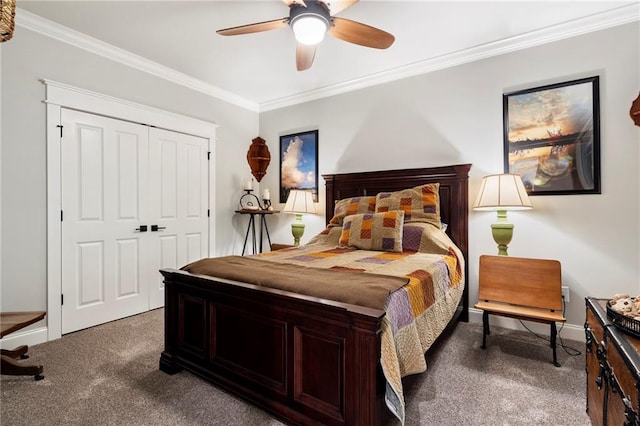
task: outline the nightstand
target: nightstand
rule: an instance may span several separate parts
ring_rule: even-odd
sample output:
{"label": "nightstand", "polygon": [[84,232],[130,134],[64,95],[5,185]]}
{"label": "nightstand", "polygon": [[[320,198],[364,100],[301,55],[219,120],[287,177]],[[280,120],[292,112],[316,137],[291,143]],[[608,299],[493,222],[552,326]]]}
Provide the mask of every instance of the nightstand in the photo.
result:
{"label": "nightstand", "polygon": [[284,244],[275,243],[271,244],[271,251],[275,251],[287,248],[294,247],[295,247],[294,245],[290,244]]}
{"label": "nightstand", "polygon": [[[260,253],[263,251],[263,231],[266,232],[267,239],[270,247],[271,246],[271,242],[266,220],[265,216],[280,213],[276,210],[256,209],[257,210],[244,209],[240,210],[236,210],[235,213],[240,214],[248,214],[250,218],[248,223],[244,241],[242,255],[244,256],[246,249],[248,238],[251,232],[252,238],[253,254]],[[255,218],[256,214],[260,217],[259,244],[257,244]]]}

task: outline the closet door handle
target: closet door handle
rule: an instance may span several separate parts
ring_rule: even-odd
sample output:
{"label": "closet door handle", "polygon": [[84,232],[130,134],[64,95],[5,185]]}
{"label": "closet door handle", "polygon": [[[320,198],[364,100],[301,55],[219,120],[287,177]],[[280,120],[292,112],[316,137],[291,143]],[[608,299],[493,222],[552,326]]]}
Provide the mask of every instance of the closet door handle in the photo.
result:
{"label": "closet door handle", "polygon": [[151,225],[151,232],[155,232],[157,231],[166,229],[166,227],[162,227],[157,225]]}
{"label": "closet door handle", "polygon": [[148,229],[147,225],[141,225],[140,227],[135,229],[135,231],[142,232],[147,232],[147,227]]}

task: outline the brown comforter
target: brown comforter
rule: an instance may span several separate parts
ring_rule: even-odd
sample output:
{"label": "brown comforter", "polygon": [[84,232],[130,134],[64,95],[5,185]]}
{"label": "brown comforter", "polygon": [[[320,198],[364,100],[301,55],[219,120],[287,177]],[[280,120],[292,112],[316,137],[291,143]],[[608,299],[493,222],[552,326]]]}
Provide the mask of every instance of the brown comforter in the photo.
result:
{"label": "brown comforter", "polygon": [[268,287],[350,304],[383,310],[389,294],[408,283],[409,279],[405,277],[388,276],[377,274],[363,274],[347,271],[307,267],[288,264],[281,264],[257,259],[239,256],[228,256],[216,258],[205,258],[187,265],[181,269],[193,274],[206,275]]}

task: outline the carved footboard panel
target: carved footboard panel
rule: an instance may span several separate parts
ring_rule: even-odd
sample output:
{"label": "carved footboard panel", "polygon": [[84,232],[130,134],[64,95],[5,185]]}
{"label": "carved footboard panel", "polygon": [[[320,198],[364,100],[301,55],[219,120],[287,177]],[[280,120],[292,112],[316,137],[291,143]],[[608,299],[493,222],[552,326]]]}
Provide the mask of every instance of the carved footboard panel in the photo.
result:
{"label": "carved footboard panel", "polygon": [[160,370],[172,374],[185,369],[247,400],[291,424],[362,425],[379,425],[383,408],[384,378],[380,370],[380,326],[384,311],[316,299],[302,295],[172,270],[161,270],[165,280],[165,349],[160,358]]}

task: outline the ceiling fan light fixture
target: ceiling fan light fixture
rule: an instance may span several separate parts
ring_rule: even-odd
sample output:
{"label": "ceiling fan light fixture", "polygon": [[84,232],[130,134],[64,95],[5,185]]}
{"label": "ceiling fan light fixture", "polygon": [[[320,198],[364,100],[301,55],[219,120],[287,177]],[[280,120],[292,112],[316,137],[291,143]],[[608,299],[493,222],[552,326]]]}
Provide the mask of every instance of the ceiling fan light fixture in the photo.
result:
{"label": "ceiling fan light fixture", "polygon": [[338,39],[357,45],[379,49],[385,49],[391,46],[395,39],[393,35],[377,28],[349,19],[334,16],[358,2],[358,0],[281,0],[290,8],[288,17],[222,29],[215,31],[219,34],[227,36],[232,35],[248,34],[278,29],[288,25],[294,33],[296,41],[296,67],[297,71],[303,71],[311,67],[315,57],[317,46],[324,38],[328,34]]}
{"label": "ceiling fan light fixture", "polygon": [[311,13],[309,14],[301,14],[297,16],[292,20],[291,25],[296,39],[299,43],[307,45],[316,45],[322,41],[328,28],[328,21],[321,16],[316,14]]}

